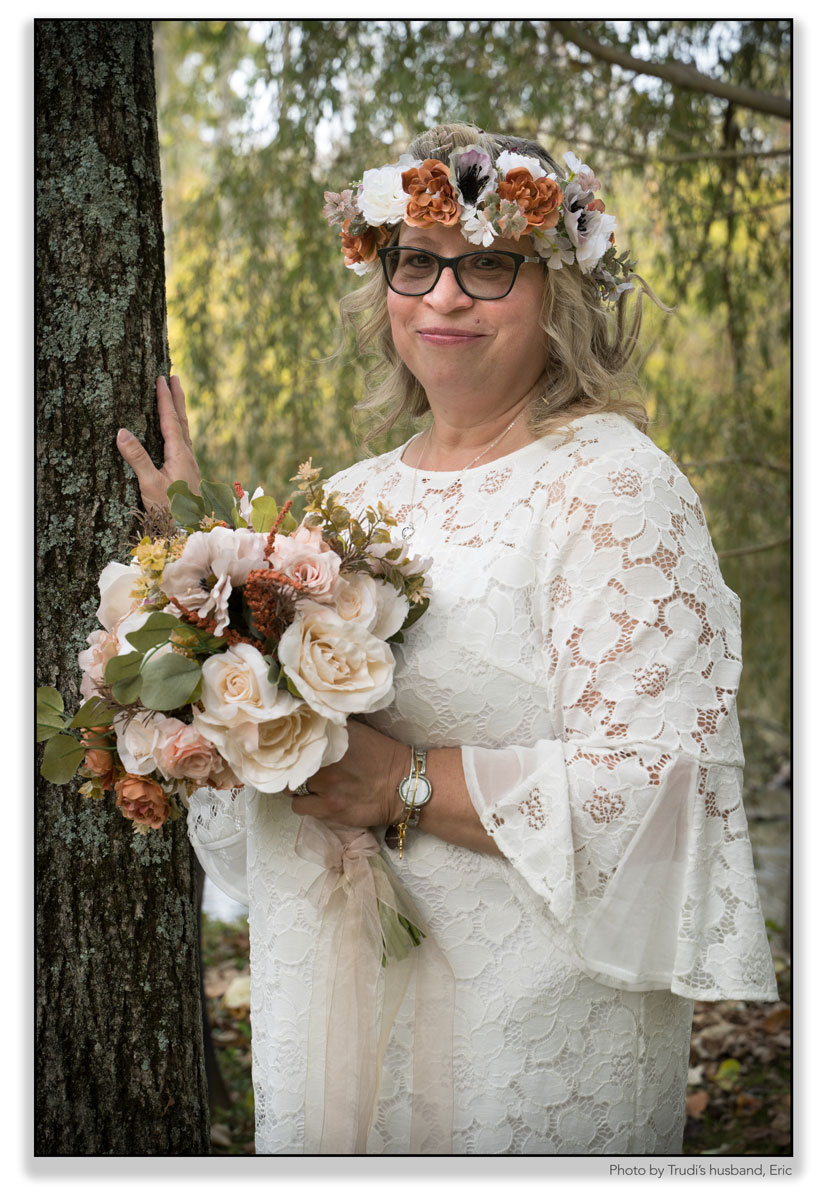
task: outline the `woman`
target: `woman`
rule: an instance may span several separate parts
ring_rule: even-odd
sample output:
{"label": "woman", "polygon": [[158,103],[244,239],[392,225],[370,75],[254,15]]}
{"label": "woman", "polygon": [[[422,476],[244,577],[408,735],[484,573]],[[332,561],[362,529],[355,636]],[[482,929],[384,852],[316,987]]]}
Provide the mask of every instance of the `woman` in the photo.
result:
{"label": "woman", "polygon": [[[250,907],[257,1151],[284,1155],[315,1149],[304,1126],[308,1048],[319,1033],[307,1016],[319,917],[305,895],[319,869],[293,851],[301,816],[387,832],[386,860],[413,897],[453,975],[454,1002],[428,1014],[436,1023],[453,1017],[452,1099],[442,1142],[410,1131],[422,1087],[411,1061],[415,1001],[406,994],[389,1036],[367,1153],[544,1154],[680,1153],[693,998],[773,999],[776,994],[740,796],[742,758],[734,703],[740,671],[738,601],[721,579],[698,499],[676,467],[644,434],[645,417],[623,376],[640,324],[640,295],[631,320],[626,311],[633,285],[652,295],[614,248],[613,220],[593,194],[600,183],[572,154],[560,168],[539,145],[449,125],[421,135],[401,162],[367,172],[357,192],[326,193],[328,219],[340,227],[346,264],[368,280],[343,306],[350,319],[367,312],[360,337],[388,366],[373,405],[432,418],[427,428],[396,451],[354,465],[334,481],[351,508],[382,498],[398,518],[415,553],[433,560],[431,608],[399,647],[395,702],[365,724],[351,721],[345,758],[315,774],[289,804],[250,794],[202,793],[189,814],[192,837],[206,870]],[[159,473],[129,434],[121,449],[138,476],[145,502],[161,502],[173,477],[197,478],[179,383],[158,386],[168,461]]]}

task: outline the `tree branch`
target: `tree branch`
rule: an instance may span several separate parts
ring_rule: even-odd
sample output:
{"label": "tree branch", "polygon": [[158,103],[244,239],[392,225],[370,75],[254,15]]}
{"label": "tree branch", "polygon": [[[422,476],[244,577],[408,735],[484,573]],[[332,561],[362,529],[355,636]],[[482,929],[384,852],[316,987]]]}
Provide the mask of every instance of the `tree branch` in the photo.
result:
{"label": "tree branch", "polygon": [[550,24],[556,28],[563,38],[597,59],[636,73],[661,78],[679,88],[714,95],[751,110],[789,119],[791,115],[791,103],[789,98],[729,84],[704,74],[692,66],[682,63],[670,63],[660,64],[637,58],[618,47],[606,45],[582,32],[578,24],[562,21],[554,21]]}
{"label": "tree branch", "polygon": [[737,557],[771,550],[783,546],[790,542],[790,535],[786,536],[764,543],[727,550],[718,552],[717,556],[719,560]]}
{"label": "tree branch", "polygon": [[749,465],[767,468],[772,471],[789,475],[790,467],[784,464],[758,458],[738,456],[729,456],[714,460],[677,461],[677,465],[684,471],[690,469],[702,470],[711,467],[735,465]]}

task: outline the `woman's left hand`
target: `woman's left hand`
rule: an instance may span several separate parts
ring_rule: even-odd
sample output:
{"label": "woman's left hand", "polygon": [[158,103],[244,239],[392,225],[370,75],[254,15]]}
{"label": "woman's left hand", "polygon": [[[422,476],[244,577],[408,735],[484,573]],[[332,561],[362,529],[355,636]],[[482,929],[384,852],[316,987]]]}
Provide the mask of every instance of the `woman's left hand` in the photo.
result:
{"label": "woman's left hand", "polygon": [[341,760],[320,770],[307,781],[310,794],[293,797],[293,812],[354,827],[366,828],[391,824],[400,817],[403,807],[397,791],[398,784],[409,771],[411,749],[359,721],[348,720],[349,742],[347,752]]}

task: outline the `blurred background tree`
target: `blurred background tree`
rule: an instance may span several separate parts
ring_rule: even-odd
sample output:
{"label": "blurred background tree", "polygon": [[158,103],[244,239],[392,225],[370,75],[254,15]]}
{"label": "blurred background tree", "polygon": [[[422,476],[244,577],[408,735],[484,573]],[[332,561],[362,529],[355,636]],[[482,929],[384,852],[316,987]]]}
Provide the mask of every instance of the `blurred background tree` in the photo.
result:
{"label": "blurred background tree", "polygon": [[[702,497],[726,580],[742,598],[745,667],[741,703],[750,788],[761,787],[786,759],[789,710],[789,355],[790,22],[774,20],[500,21],[160,21],[155,36],[166,232],[170,347],[190,398],[204,474],[283,491],[298,462],[310,455],[330,473],[364,454],[352,409],[363,393],[361,369],[350,346],[339,357],[338,297],[357,283],[343,268],[336,237],[321,216],[323,190],[341,190],[368,167],[394,160],[414,133],[437,122],[457,120],[537,138],[558,156],[570,148],[597,171],[609,210],[619,216],[619,239],[675,315],[650,317],[643,349],[643,377],[655,440],[679,462]],[[400,427],[392,438],[372,444],[376,452],[399,443],[414,430]]]}

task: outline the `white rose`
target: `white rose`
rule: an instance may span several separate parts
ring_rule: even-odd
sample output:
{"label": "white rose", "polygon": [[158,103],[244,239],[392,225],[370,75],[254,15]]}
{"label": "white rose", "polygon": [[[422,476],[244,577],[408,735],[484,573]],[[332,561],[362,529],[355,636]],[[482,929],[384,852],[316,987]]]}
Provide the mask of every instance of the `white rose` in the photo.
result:
{"label": "white rose", "polygon": [[158,765],[155,755],[160,742],[165,736],[165,724],[169,719],[160,714],[147,712],[144,716],[139,715],[127,721],[116,717],[114,724],[118,755],[127,773],[138,775],[150,774],[157,769]]}
{"label": "white rose", "polygon": [[390,647],[359,624],[345,623],[334,610],[309,602],[300,602],[295,619],[282,636],[278,648],[278,656],[288,677],[313,709],[342,725],[351,713],[376,711],[392,699],[394,660]]}
{"label": "white rose", "polygon": [[202,714],[196,714],[193,727],[217,747],[239,779],[265,793],[274,793],[297,787],[321,768],[341,759],[347,749],[348,737],[346,728],[324,718],[307,706],[301,703],[278,718],[261,722],[250,721],[231,728],[220,726]]}
{"label": "white rose", "polygon": [[213,655],[203,663],[201,700],[207,720],[215,724],[229,728],[252,722],[256,723],[281,718],[298,706],[300,701],[268,681],[269,665],[259,651],[249,644],[241,642],[222,653]]}
{"label": "white rose", "polygon": [[402,184],[402,172],[421,163],[409,155],[405,155],[395,164],[389,164],[379,168],[366,170],[362,179],[362,185],[356,203],[369,225],[378,226],[385,223],[394,224],[399,222],[404,216],[410,197],[404,190]]}
{"label": "white rose", "polygon": [[610,244],[610,236],[614,229],[616,222],[616,217],[595,210],[588,213],[586,220],[586,232],[585,239],[576,247],[575,255],[582,274],[586,274],[594,269],[608,249]]}
{"label": "white rose", "polygon": [[136,588],[141,576],[140,568],[136,566],[129,566],[116,562],[110,562],[104,569],[99,580],[101,602],[96,614],[98,620],[107,632],[111,632],[118,621],[138,606],[139,601],[131,597],[131,592]]}

